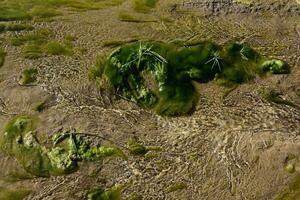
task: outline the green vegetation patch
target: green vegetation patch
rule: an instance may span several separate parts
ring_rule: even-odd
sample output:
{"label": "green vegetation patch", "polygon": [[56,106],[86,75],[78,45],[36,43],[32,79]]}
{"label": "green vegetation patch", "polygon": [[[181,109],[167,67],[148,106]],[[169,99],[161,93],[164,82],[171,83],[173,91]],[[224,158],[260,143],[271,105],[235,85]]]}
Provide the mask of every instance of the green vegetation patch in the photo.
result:
{"label": "green vegetation patch", "polygon": [[120,40],[112,40],[106,41],[103,43],[103,47],[116,47],[126,44],[136,42],[139,40],[137,39],[130,39],[128,40],[122,40],[124,41]]}
{"label": "green vegetation patch", "polygon": [[122,152],[116,147],[93,146],[82,138],[81,135],[71,131],[60,132],[53,135],[52,140],[52,148],[47,148],[40,144],[35,131],[37,122],[37,119],[27,116],[18,116],[10,121],[7,125],[4,132],[0,138],[0,148],[9,155],[14,156],[28,173],[38,176],[47,177],[51,175],[60,175],[74,172],[78,167],[78,162],[83,160],[90,161],[100,160],[110,156],[121,156]]}
{"label": "green vegetation patch", "polygon": [[272,103],[285,105],[297,108],[298,106],[292,102],[283,98],[282,97],[282,93],[277,91],[273,89],[266,89],[261,92],[262,98],[268,102]]}
{"label": "green vegetation patch", "polygon": [[66,40],[62,42],[62,43],[52,39],[53,37],[49,30],[47,29],[40,29],[35,31],[18,36],[15,37],[11,39],[11,44],[15,46],[22,46],[22,50],[25,58],[34,59],[49,55],[62,55],[69,56],[73,54],[73,48],[72,41]]}
{"label": "green vegetation patch", "polygon": [[33,83],[37,81],[37,76],[38,72],[37,69],[33,68],[28,68],[30,69],[26,69],[22,72],[19,83],[21,85],[27,85]]}
{"label": "green vegetation patch", "polygon": [[179,183],[175,183],[171,185],[167,188],[167,192],[171,193],[174,192],[182,190],[187,188],[187,185],[186,184],[182,182],[177,182]]}
{"label": "green vegetation patch", "polygon": [[173,115],[186,114],[192,111],[198,99],[198,94],[194,85],[195,82],[206,82],[214,80],[223,85],[232,87],[252,80],[256,74],[262,75],[266,73],[289,72],[287,64],[282,61],[274,59],[271,60],[263,57],[247,45],[231,42],[221,45],[209,41],[201,42],[188,46],[184,46],[151,41],[149,42],[137,42],[125,45],[113,51],[107,58],[99,68],[97,76],[100,77],[104,75],[111,83],[117,91],[127,98],[135,102],[141,106],[152,110],[161,115]]}
{"label": "green vegetation patch", "polygon": [[67,47],[67,46],[60,43],[56,41],[51,41],[47,43],[46,43],[44,47],[43,48],[44,52],[49,55],[72,55],[72,50]]}
{"label": "green vegetation patch", "polygon": [[131,195],[128,199],[129,200],[141,200],[144,198],[142,196],[135,193]]}
{"label": "green vegetation patch", "polygon": [[34,29],[34,27],[28,24],[11,23],[0,23],[0,33],[6,31],[29,31]]}
{"label": "green vegetation patch", "polygon": [[122,11],[122,12],[119,13],[119,17],[118,15],[120,21],[126,22],[141,23],[154,22],[158,21],[156,19],[150,16],[142,14],[134,14]]}
{"label": "green vegetation patch", "polygon": [[88,200],[121,200],[121,189],[116,187],[114,187],[106,190],[100,189],[95,189],[89,192],[88,195]]}
{"label": "green vegetation patch", "polygon": [[38,112],[42,112],[45,108],[46,110],[47,104],[46,106],[46,102],[40,102],[35,104],[34,104],[32,108],[32,110]]}
{"label": "green vegetation patch", "polygon": [[133,155],[145,155],[148,151],[146,147],[144,145],[140,144],[133,140],[130,140],[128,143],[128,148],[129,152]]}
{"label": "green vegetation patch", "polygon": [[21,200],[25,198],[27,196],[32,192],[31,190],[24,188],[9,189],[1,187],[0,188],[0,200]]}
{"label": "green vegetation patch", "polygon": [[134,10],[138,12],[143,12],[141,13],[149,12],[151,9],[155,7],[157,2],[159,1],[157,0],[134,0]]}
{"label": "green vegetation patch", "polygon": [[285,74],[290,73],[290,70],[287,64],[284,62],[280,60],[274,59],[270,59],[272,60],[267,60],[262,63],[260,67],[261,67],[260,69],[264,72],[271,72],[273,74]]}
{"label": "green vegetation patch", "polygon": [[108,1],[96,0],[50,0],[52,1],[46,0],[2,0],[0,3],[1,12],[0,13],[0,21],[11,21],[22,20],[41,19],[50,18],[59,15],[63,14],[66,10],[73,11],[78,11],[95,9],[99,9],[107,7],[121,4],[124,0],[112,0]]}
{"label": "green vegetation patch", "polygon": [[6,53],[4,50],[5,49],[0,48],[0,67],[2,67],[4,65]]}

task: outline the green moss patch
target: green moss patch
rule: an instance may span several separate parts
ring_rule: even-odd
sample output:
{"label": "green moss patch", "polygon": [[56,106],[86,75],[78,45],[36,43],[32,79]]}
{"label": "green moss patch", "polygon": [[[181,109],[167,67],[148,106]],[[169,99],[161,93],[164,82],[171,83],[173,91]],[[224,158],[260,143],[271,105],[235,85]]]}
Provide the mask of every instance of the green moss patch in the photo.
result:
{"label": "green moss patch", "polygon": [[2,67],[4,65],[6,53],[4,50],[5,49],[0,48],[0,67]]}
{"label": "green moss patch", "polygon": [[120,188],[114,187],[106,190],[100,189],[95,189],[89,192],[88,195],[88,200],[121,200],[121,192]]}
{"label": "green moss patch", "polygon": [[39,102],[41,103],[37,103],[33,105],[32,110],[37,112],[41,112],[46,109],[47,105],[46,106],[46,102]]}
{"label": "green moss patch", "polygon": [[261,93],[262,98],[268,102],[272,103],[285,105],[293,107],[298,108],[298,106],[292,102],[283,98],[282,97],[283,94],[282,93],[277,91],[273,89],[264,89]]}
{"label": "green moss patch", "polygon": [[145,155],[148,151],[146,147],[144,145],[140,144],[133,140],[131,140],[128,142],[128,146],[127,147],[129,151],[132,155]]}
{"label": "green moss patch", "polygon": [[72,50],[67,47],[67,46],[60,43],[56,41],[51,41],[47,43],[46,43],[43,48],[44,52],[49,55],[72,55]]}
{"label": "green moss patch", "polygon": [[[206,82],[214,80],[223,85],[232,87],[235,85],[247,82],[254,78],[255,74],[259,74],[283,72],[287,73],[288,65],[282,61],[264,58],[251,48],[245,44],[241,44],[233,42],[229,42],[223,45],[219,45],[209,41],[201,42],[185,47],[178,45],[152,41],[148,42],[137,42],[122,46],[111,53],[101,67],[101,71],[97,76],[105,75],[118,92],[145,108],[151,109],[161,115],[173,115],[186,114],[192,111],[198,99],[198,94],[194,86],[194,82]],[[147,73],[147,78],[144,77]]]}
{"label": "green moss patch", "polygon": [[270,59],[272,60],[267,60],[262,63],[260,67],[260,71],[261,70],[264,72],[270,72],[274,74],[285,74],[290,73],[290,70],[288,65],[284,62],[280,60],[276,59]]}
{"label": "green moss patch", "polygon": [[174,192],[182,190],[187,188],[186,184],[182,182],[177,182],[179,183],[175,183],[171,185],[167,188],[167,192],[171,193]]}
{"label": "green moss patch", "polygon": [[151,16],[142,14],[134,14],[127,12],[122,11],[121,13],[120,11],[118,18],[119,16],[119,20],[125,22],[142,23],[152,22],[156,22],[157,20]]}
{"label": "green moss patch", "polygon": [[144,198],[142,196],[135,193],[131,195],[128,199],[129,200],[141,200]]}
{"label": "green moss patch", "polygon": [[155,7],[158,1],[159,0],[134,0],[134,10],[138,12],[144,12],[142,13],[148,12],[153,8]]}
{"label": "green moss patch", "polygon": [[37,81],[37,73],[38,73],[37,69],[33,68],[28,68],[30,69],[26,69],[22,72],[19,83],[21,85],[26,85],[31,84]]}
{"label": "green moss patch", "polygon": [[10,23],[0,23],[0,32],[9,31],[14,31],[18,32],[19,31],[29,31],[34,29],[34,27],[28,24],[11,23]]}
{"label": "green moss patch", "polygon": [[126,44],[136,42],[139,40],[137,39],[130,39],[128,40],[122,40],[124,41],[120,40],[112,40],[106,41],[103,43],[103,47],[116,47]]}
{"label": "green moss patch", "polygon": [[114,147],[94,146],[84,140],[80,135],[70,131],[59,132],[53,135],[52,140],[52,148],[46,148],[45,146],[41,145],[34,130],[36,129],[37,119],[27,116],[20,116],[11,120],[7,125],[4,132],[0,138],[0,146],[3,151],[10,155],[15,157],[18,161],[28,173],[38,176],[46,177],[52,175],[58,175],[70,173],[76,171],[78,167],[78,162],[83,160],[90,161],[100,160],[110,156],[122,156],[122,152],[117,148]]}
{"label": "green moss patch", "polygon": [[9,189],[1,187],[0,188],[0,200],[21,200],[23,199],[31,193],[31,190],[24,188]]}
{"label": "green moss patch", "polygon": [[153,152],[156,151],[162,151],[162,148],[158,146],[146,146],[140,143],[134,139],[130,139],[127,144],[127,149],[131,155],[140,156],[145,156],[145,158],[149,159],[157,156],[157,154]]}
{"label": "green moss patch", "polygon": [[41,19],[50,18],[59,15],[63,14],[66,10],[73,11],[77,11],[106,8],[106,7],[118,5],[125,0],[112,0],[108,1],[90,0],[50,0],[52,1],[46,0],[2,0],[0,3],[1,10],[0,15],[0,21],[11,21],[22,20]]}
{"label": "green moss patch", "polygon": [[25,58],[34,59],[49,55],[60,55],[71,56],[73,53],[73,46],[72,41],[66,40],[62,42],[57,41],[53,39],[53,36],[48,29],[40,29],[35,31],[15,37],[11,39],[11,44],[15,46],[22,46],[22,48],[23,54]]}

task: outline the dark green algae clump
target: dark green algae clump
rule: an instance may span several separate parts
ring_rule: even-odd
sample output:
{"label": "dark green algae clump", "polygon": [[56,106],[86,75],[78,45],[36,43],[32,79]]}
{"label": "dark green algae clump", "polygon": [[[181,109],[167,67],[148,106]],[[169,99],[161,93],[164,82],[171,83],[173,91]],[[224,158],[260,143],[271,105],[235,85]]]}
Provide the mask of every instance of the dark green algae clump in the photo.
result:
{"label": "dark green algae clump", "polygon": [[77,134],[73,131],[65,131],[54,134],[52,138],[52,146],[48,148],[40,143],[34,131],[36,129],[37,119],[29,116],[18,116],[10,121],[7,125],[4,132],[0,138],[0,146],[3,151],[12,156],[14,156],[27,172],[33,175],[44,177],[47,177],[51,175],[58,175],[67,174],[76,171],[78,168],[78,162],[85,160],[86,161],[91,161],[100,160],[106,157],[116,155],[121,157],[122,153],[118,148],[99,146],[93,146],[82,138],[81,135]]}
{"label": "dark green algae clump", "polygon": [[101,189],[103,188],[95,189],[93,190],[88,193],[87,198],[89,200],[121,200],[121,188],[115,187],[113,187],[106,190]]}
{"label": "dark green algae clump", "polygon": [[98,77],[105,75],[117,92],[145,108],[151,109],[161,115],[177,115],[189,113],[195,105],[198,98],[198,94],[195,88],[195,83],[207,82],[214,80],[223,85],[228,86],[232,86],[250,81],[257,75],[262,75],[269,73],[274,74],[289,73],[289,66],[284,62],[277,59],[269,59],[260,55],[254,50],[245,44],[230,42],[220,45],[208,41],[202,42],[188,46],[184,46],[159,42],[150,41],[148,42],[137,42],[125,45],[113,51],[104,61],[101,66],[97,66],[102,73]]}

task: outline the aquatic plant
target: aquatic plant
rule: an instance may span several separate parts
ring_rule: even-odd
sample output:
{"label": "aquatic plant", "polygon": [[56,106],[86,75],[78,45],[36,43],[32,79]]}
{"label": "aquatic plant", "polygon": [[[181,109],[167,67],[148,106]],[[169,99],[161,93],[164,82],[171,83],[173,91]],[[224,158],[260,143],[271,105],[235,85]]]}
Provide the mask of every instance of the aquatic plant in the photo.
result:
{"label": "aquatic plant", "polygon": [[59,132],[53,135],[52,140],[53,147],[47,148],[39,143],[35,130],[38,119],[28,116],[18,116],[10,121],[5,128],[5,133],[0,136],[0,146],[3,151],[10,155],[15,157],[18,161],[28,173],[38,176],[46,177],[52,175],[58,175],[70,173],[78,169],[78,162],[83,160],[90,161],[100,160],[110,156],[122,156],[122,151],[115,147],[93,146],[84,140],[81,135],[73,131],[67,131]]}
{"label": "aquatic plant", "polygon": [[208,64],[212,62],[212,65],[211,70],[213,70],[215,66],[218,66],[219,72],[222,72],[221,65],[220,63],[222,59],[219,55],[219,52],[214,52],[213,55],[213,57],[204,64]]}
{"label": "aquatic plant", "polygon": [[[235,85],[247,82],[253,79],[256,73],[262,75],[269,72],[276,74],[289,72],[289,67],[285,62],[274,59],[269,59],[259,55],[257,52],[245,44],[233,42],[228,42],[221,46],[209,41],[199,42],[190,46],[184,46],[172,44],[168,44],[161,42],[149,41],[147,42],[137,42],[125,45],[113,51],[101,65],[101,71],[115,88],[115,90],[143,107],[152,109],[160,115],[176,115],[189,113],[193,108],[197,101],[198,95],[194,86],[194,82],[207,82],[213,80],[226,86],[232,87]],[[144,79],[143,74],[151,74],[154,81],[155,88],[149,88]]]}

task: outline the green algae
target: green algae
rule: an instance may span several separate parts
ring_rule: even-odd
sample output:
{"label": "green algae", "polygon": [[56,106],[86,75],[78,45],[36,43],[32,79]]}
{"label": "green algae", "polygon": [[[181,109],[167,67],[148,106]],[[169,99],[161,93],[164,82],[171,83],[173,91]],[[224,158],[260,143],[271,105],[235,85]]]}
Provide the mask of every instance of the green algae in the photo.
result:
{"label": "green algae", "polygon": [[[275,59],[269,59],[260,55],[253,49],[247,45],[234,42],[229,42],[221,45],[208,41],[201,42],[188,46],[184,46],[152,41],[146,42],[137,42],[121,46],[112,52],[104,62],[102,59],[101,70],[99,77],[104,75],[114,87],[119,92],[127,98],[135,102],[142,107],[150,109],[161,115],[178,115],[187,114],[192,111],[198,99],[198,94],[193,83],[197,82],[202,83],[214,80],[222,85],[233,87],[236,85],[251,81],[257,74],[261,76],[267,73],[271,73],[276,74],[289,72],[289,67],[285,62]],[[153,78],[156,88],[149,88],[145,83],[145,79],[142,75],[146,73],[150,74]]]}
{"label": "green algae", "polygon": [[121,200],[121,192],[120,188],[114,187],[113,187],[106,190],[100,189],[95,189],[89,192],[88,195],[88,200]]}
{"label": "green algae", "polygon": [[132,155],[145,155],[148,151],[146,147],[144,145],[140,144],[133,140],[130,140],[128,143],[127,147],[129,151]]}
{"label": "green algae", "polygon": [[42,57],[56,55],[62,55],[69,56],[73,55],[73,46],[72,41],[66,39],[62,42],[57,41],[53,39],[53,35],[51,34],[50,30],[46,29],[40,29],[20,35],[16,36],[11,39],[11,44],[14,46],[21,46],[22,48],[22,52],[25,58],[32,59],[36,59]]}
{"label": "green algae", "polygon": [[46,102],[41,102],[34,104],[32,108],[32,110],[37,112],[41,112],[46,109],[47,105],[46,106]]}
{"label": "green algae", "polygon": [[268,102],[278,104],[290,106],[295,108],[299,108],[297,107],[299,106],[290,101],[283,98],[282,97],[283,94],[280,92],[273,89],[264,89],[261,93],[262,98]]}
{"label": "green algae", "polygon": [[158,155],[158,154],[153,152],[162,151],[162,148],[158,146],[146,146],[140,143],[134,139],[130,139],[127,144],[127,149],[131,155],[140,156],[145,156],[146,159],[151,159],[149,158],[157,157]]}
{"label": "green algae", "polygon": [[142,196],[135,193],[131,195],[128,199],[129,200],[142,200],[143,199]]}
{"label": "green algae", "polygon": [[73,53],[70,47],[69,49],[68,46],[62,44],[57,41],[50,41],[46,43],[43,47],[44,52],[49,55],[64,55],[69,56],[67,55],[72,55]]}
{"label": "green algae", "polygon": [[39,29],[32,32],[20,35],[12,38],[11,40],[11,44],[15,46],[21,46],[26,44],[27,43],[42,44],[48,41],[48,40],[51,36],[51,33],[49,29]]}
{"label": "green algae", "polygon": [[142,23],[157,22],[157,21],[154,17],[138,14],[133,14],[129,12],[123,11],[121,11],[118,16],[119,20],[125,22],[138,23]]}
{"label": "green algae", "polygon": [[24,188],[9,189],[1,187],[0,188],[0,200],[21,200],[25,198],[27,196],[32,192],[31,190]]}
{"label": "green algae", "polygon": [[38,72],[37,69],[33,68],[28,68],[30,69],[26,69],[22,72],[19,82],[20,85],[27,85],[33,83],[37,81],[37,76]]}
{"label": "green algae", "polygon": [[0,24],[0,33],[2,29],[2,31],[14,31],[16,32],[21,31],[29,31],[34,29],[34,27],[28,24],[11,23],[10,23],[3,23],[5,24]]}
{"label": "green algae", "polygon": [[47,177],[51,175],[59,175],[71,173],[78,169],[78,162],[85,160],[86,161],[94,161],[103,159],[110,156],[121,156],[122,152],[117,148],[114,147],[94,146],[84,140],[80,135],[75,133],[76,132],[68,131],[60,132],[53,135],[52,140],[52,147],[48,148],[40,144],[35,132],[37,119],[27,116],[18,116],[10,121],[7,125],[3,134],[0,139],[0,146],[2,150],[11,156],[14,156],[27,172],[36,176]]}
{"label": "green algae", "polygon": [[265,61],[261,64],[261,70],[265,72],[269,71],[270,72],[274,74],[285,74],[290,73],[290,70],[287,64],[287,63],[284,62],[280,60],[276,59],[273,59]]}
{"label": "green algae", "polygon": [[33,131],[36,127],[37,119],[27,116],[20,116],[13,119],[8,123],[2,136],[0,142],[1,149],[10,155],[15,157],[25,170],[30,173],[39,176],[49,176],[49,171],[51,167],[50,161],[48,158],[47,153],[45,148],[39,145],[39,142],[36,137]]}
{"label": "green algae", "polygon": [[116,47],[126,44],[136,42],[138,41],[138,39],[132,38],[133,39],[123,40],[110,40],[106,41],[103,43],[103,47]]}
{"label": "green algae", "polygon": [[171,185],[167,188],[167,192],[171,193],[174,192],[182,190],[187,188],[187,185],[186,184],[182,182],[177,182],[179,183],[175,183]]}
{"label": "green algae", "polygon": [[34,27],[28,24],[22,23],[0,23],[0,33],[3,32],[13,32],[26,31],[30,31],[34,29]]}
{"label": "green algae", "polygon": [[22,20],[43,19],[48,19],[63,14],[67,11],[81,11],[95,9],[99,9],[111,6],[115,6],[120,4],[125,0],[112,0],[108,1],[90,0],[34,0],[2,0],[0,3],[1,10],[0,15],[0,21],[18,21]]}
{"label": "green algae", "polygon": [[150,11],[151,9],[155,7],[158,1],[159,0],[134,0],[134,10],[138,12],[146,13]]}

